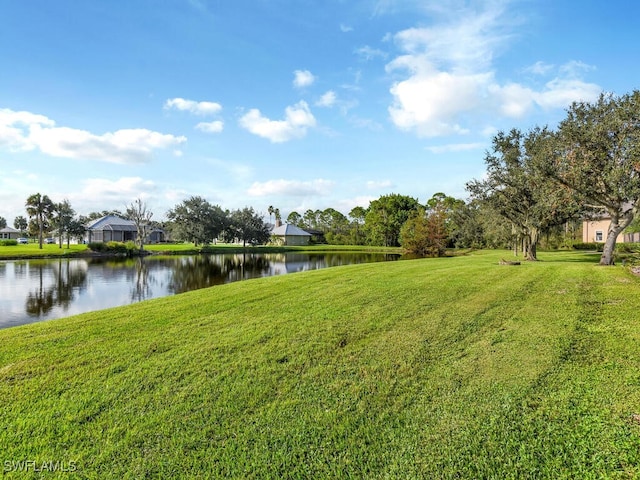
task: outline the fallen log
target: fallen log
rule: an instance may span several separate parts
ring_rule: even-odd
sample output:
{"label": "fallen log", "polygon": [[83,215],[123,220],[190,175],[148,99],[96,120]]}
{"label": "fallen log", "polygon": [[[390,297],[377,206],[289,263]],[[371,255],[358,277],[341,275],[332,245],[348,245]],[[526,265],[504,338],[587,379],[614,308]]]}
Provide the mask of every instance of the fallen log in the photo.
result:
{"label": "fallen log", "polygon": [[516,261],[509,261],[502,259],[501,259],[499,263],[501,265],[520,265],[521,263],[522,262]]}

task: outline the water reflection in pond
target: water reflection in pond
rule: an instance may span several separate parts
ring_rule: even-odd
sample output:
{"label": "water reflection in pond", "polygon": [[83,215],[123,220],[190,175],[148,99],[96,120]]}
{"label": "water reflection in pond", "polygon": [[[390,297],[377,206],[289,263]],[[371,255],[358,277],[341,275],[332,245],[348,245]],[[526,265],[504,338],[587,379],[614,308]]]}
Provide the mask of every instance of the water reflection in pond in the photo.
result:
{"label": "water reflection in pond", "polygon": [[240,254],[138,258],[134,259],[72,259],[5,261],[0,262],[0,328],[67,316],[174,294],[225,283],[253,278],[277,275],[349,264],[396,260],[400,256],[368,253],[336,253],[314,254],[299,253],[263,254],[248,253]]}

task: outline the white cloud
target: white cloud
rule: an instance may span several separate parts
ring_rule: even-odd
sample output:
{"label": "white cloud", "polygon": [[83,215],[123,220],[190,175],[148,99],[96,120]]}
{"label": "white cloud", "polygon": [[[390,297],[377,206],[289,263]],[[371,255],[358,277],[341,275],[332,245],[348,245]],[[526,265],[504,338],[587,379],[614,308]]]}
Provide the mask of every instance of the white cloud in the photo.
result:
{"label": "white cloud", "polygon": [[223,131],[224,127],[224,123],[221,121],[214,121],[210,122],[201,122],[197,124],[195,128],[206,133],[219,133]]}
{"label": "white cloud", "polygon": [[[570,62],[558,68],[557,76],[541,88],[514,82],[500,84],[496,77],[493,61],[497,53],[506,48],[510,35],[507,30],[513,28],[512,15],[505,15],[504,2],[486,2],[480,11],[469,9],[455,9],[455,19],[450,12],[440,11],[445,17],[443,21],[428,28],[412,28],[396,33],[394,40],[403,53],[386,66],[387,71],[399,77],[390,88],[393,101],[389,108],[390,118],[399,129],[415,132],[418,136],[429,137],[468,133],[475,120],[492,116],[522,117],[536,108],[565,108],[574,100],[594,100],[600,90],[600,86],[580,80],[579,74],[592,68],[580,62]],[[539,62],[525,70],[538,75],[548,74],[554,67]]]}
{"label": "white cloud", "polygon": [[310,71],[306,70],[295,70],[294,73],[294,78],[293,83],[294,87],[298,88],[302,88],[307,87],[311,85],[315,82],[316,78]]}
{"label": "white cloud", "polygon": [[55,122],[45,116],[23,111],[15,111],[8,109],[0,109],[0,146],[5,146],[12,150],[31,150],[35,147],[29,139],[29,129],[34,126],[54,127]]}
{"label": "white cloud", "polygon": [[316,103],[317,106],[330,108],[331,107],[335,105],[337,98],[336,94],[334,91],[330,90],[323,94],[320,98]]}
{"label": "white cloud", "polygon": [[31,128],[29,139],[44,153],[52,156],[65,158],[101,160],[113,163],[144,163],[150,160],[154,150],[168,148],[186,141],[186,137],[177,137],[143,129],[126,129],[100,135],[95,135],[89,132],[65,127],[55,128],[42,128],[38,125]]}
{"label": "white cloud", "polygon": [[149,198],[157,189],[156,184],[152,181],[143,179],[139,177],[123,177],[116,180],[112,180],[103,178],[89,178],[82,181],[82,188],[66,195],[76,208],[80,208],[84,211],[109,209],[116,208],[122,209],[131,202],[134,198]]}
{"label": "white cloud", "polygon": [[515,83],[510,83],[502,87],[496,84],[489,87],[489,90],[497,101],[500,113],[504,116],[515,118],[520,118],[530,111],[534,105],[536,94],[532,89]]}
{"label": "white cloud", "polygon": [[362,47],[355,49],[355,53],[362,58],[367,61],[371,60],[377,57],[384,59],[388,57],[387,53],[381,50],[373,48],[367,45],[367,46]]}
{"label": "white cloud", "polygon": [[467,151],[474,150],[478,150],[487,147],[487,143],[477,142],[475,143],[463,143],[443,145],[436,146],[426,147],[426,150],[436,154],[455,152]]}
{"label": "white cloud", "polygon": [[198,115],[211,115],[219,113],[222,109],[222,107],[219,103],[206,101],[196,101],[180,98],[167,99],[164,105],[164,109],[175,109],[181,111],[186,111]]}
{"label": "white cloud", "polygon": [[98,160],[114,163],[143,163],[150,160],[155,150],[166,149],[186,142],[186,137],[160,133],[144,129],[124,129],[99,135],[83,130],[66,127],[56,127],[54,121],[44,116],[23,112],[16,112],[3,108],[0,112],[0,144],[14,150],[31,150],[38,149],[45,154],[56,157],[77,159]]}
{"label": "white cloud", "polygon": [[570,79],[556,78],[545,85],[545,89],[535,95],[535,102],[543,108],[563,108],[577,101],[583,101],[592,102],[597,99],[602,90],[600,86],[577,79]]}
{"label": "white cloud", "polygon": [[345,24],[340,24],[339,29],[340,27],[341,32],[345,33],[350,32],[354,30],[353,27],[349,26]]}
{"label": "white cloud", "polygon": [[316,121],[306,102],[301,101],[296,104],[285,109],[285,120],[272,120],[263,116],[258,109],[252,109],[240,118],[239,122],[241,127],[256,135],[269,139],[273,143],[280,143],[288,141],[295,138],[300,138],[306,135],[307,129],[316,126]]}
{"label": "white cloud", "polygon": [[326,195],[329,194],[334,184],[332,180],[318,179],[310,181],[303,181],[279,179],[277,180],[271,180],[264,182],[254,182],[249,189],[247,193],[252,196],[284,195],[293,196]]}
{"label": "white cloud", "polygon": [[538,75],[545,75],[554,69],[554,65],[550,64],[540,61],[539,61],[534,64],[524,69],[526,71]]}
{"label": "white cloud", "polygon": [[582,72],[586,72],[595,70],[596,68],[583,62],[574,60],[566,63],[560,66],[559,70],[561,74],[566,75],[570,77],[578,77]]}
{"label": "white cloud", "polygon": [[481,92],[492,80],[491,73],[461,74],[437,71],[422,57],[399,57],[388,67],[394,69],[403,67],[411,69],[412,74],[408,79],[394,84],[390,90],[394,98],[394,103],[388,109],[394,124],[402,129],[414,130],[421,136],[430,137],[453,134],[462,134],[468,131],[457,122],[458,115],[465,111],[474,109],[480,106],[482,97]]}

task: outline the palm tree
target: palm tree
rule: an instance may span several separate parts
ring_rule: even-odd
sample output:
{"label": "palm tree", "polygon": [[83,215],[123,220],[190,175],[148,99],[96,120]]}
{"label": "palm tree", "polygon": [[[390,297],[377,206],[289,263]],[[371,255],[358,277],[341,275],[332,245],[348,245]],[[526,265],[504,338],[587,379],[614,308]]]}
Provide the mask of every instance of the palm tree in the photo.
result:
{"label": "palm tree", "polygon": [[273,206],[269,206],[268,208],[268,212],[270,216],[270,224],[271,222],[271,218],[274,212],[275,211]]}
{"label": "palm tree", "polygon": [[21,232],[21,235],[26,231],[28,227],[28,223],[26,219],[22,216],[16,216],[14,220],[14,228],[15,228]]}
{"label": "palm tree", "polygon": [[26,210],[30,218],[35,218],[38,224],[39,248],[42,249],[43,241],[43,233],[45,225],[50,219],[54,210],[54,205],[50,198],[46,195],[41,195],[39,192],[28,197],[25,206],[26,206]]}

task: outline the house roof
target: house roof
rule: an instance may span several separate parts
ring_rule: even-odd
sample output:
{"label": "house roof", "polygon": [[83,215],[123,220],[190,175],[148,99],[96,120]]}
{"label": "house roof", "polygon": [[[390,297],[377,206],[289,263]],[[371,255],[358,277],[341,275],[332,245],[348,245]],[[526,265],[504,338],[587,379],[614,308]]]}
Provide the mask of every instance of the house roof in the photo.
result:
{"label": "house roof", "polygon": [[3,227],[5,228],[0,229],[0,233],[20,233],[20,231],[9,226]]}
{"label": "house roof", "polygon": [[138,231],[135,224],[132,220],[125,219],[114,215],[108,215],[88,223],[87,229],[92,230]]}
{"label": "house roof", "polygon": [[271,233],[272,235],[281,236],[312,236],[309,233],[294,225],[286,224],[280,226],[273,229]]}

